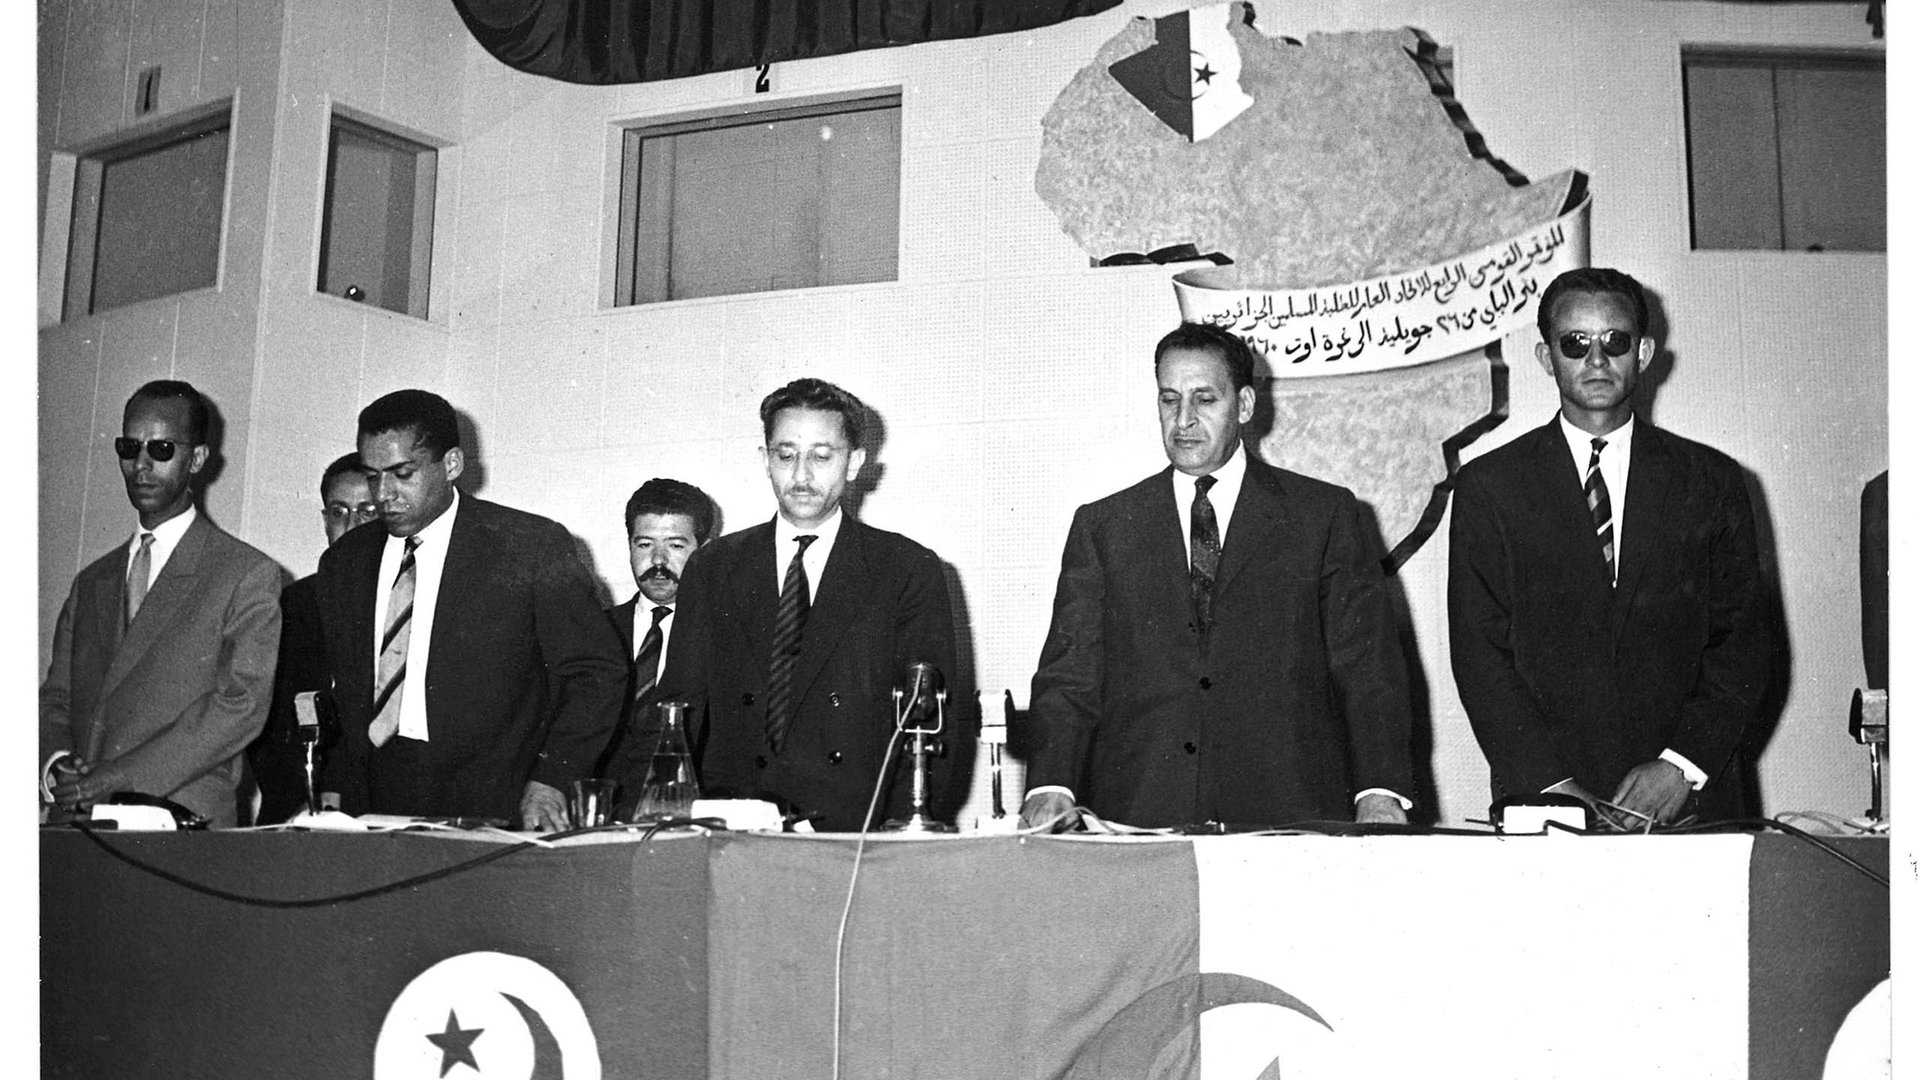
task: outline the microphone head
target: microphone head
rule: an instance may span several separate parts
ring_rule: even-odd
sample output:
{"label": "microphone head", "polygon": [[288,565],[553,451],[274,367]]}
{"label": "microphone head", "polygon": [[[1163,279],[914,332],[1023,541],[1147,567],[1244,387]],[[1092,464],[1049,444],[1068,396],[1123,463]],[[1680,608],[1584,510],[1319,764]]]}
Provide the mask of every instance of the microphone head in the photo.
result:
{"label": "microphone head", "polygon": [[906,696],[910,698],[918,694],[929,697],[945,688],[944,678],[937,666],[925,661],[912,661],[903,666],[899,674],[898,683]]}

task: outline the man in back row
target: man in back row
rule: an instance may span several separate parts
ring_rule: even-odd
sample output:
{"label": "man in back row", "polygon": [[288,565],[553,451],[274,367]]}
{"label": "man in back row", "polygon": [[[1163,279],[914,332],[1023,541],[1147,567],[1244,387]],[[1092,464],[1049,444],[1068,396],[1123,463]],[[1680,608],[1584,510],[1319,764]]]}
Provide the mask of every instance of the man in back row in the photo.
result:
{"label": "man in back row", "polygon": [[373,402],[359,414],[358,451],[383,528],[354,530],[328,549],[320,560],[319,591],[342,730],[341,747],[327,765],[322,785],[347,813],[489,816],[543,831],[568,827],[565,792],[573,779],[587,776],[618,721],[628,677],[625,658],[565,528],[547,519],[460,494],[454,486],[466,465],[453,407],[441,397],[422,390],[399,390]]}
{"label": "man in back row", "polygon": [[[973,692],[955,665],[954,628],[944,572],[935,553],[903,536],[867,526],[844,513],[842,499],[865,465],[865,407],[851,393],[819,379],[800,378],[773,392],[761,404],[764,464],[779,508],[773,520],[720,538],[689,559],[679,594],[684,617],[662,686],[662,697],[687,700],[704,793],[770,799],[826,831],[860,830],[894,729],[892,691],[907,664],[922,660],[938,667],[949,682],[950,746],[968,741]],[[877,825],[907,809],[907,775],[897,750],[872,821]],[[940,802],[958,802],[940,758],[932,789]],[[936,814],[951,815],[951,806],[935,805]]]}
{"label": "man in back row", "polygon": [[1165,336],[1154,351],[1162,441],[1170,467],[1076,512],[1065,546],[1052,621],[1034,679],[1029,720],[1033,734],[1022,825],[1068,828],[1077,803],[1112,821],[1152,827],[1203,823],[1268,826],[1314,819],[1404,824],[1412,780],[1407,676],[1375,546],[1367,541],[1351,491],[1252,460],[1240,434],[1255,412],[1254,357],[1244,341],[1218,326],[1184,323]]}

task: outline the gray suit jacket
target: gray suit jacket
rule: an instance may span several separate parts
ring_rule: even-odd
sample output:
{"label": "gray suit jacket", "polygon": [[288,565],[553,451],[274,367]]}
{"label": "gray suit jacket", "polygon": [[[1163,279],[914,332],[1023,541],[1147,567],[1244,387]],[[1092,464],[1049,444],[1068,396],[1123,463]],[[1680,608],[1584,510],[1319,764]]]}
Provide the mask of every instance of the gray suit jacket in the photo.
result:
{"label": "gray suit jacket", "polygon": [[121,544],[79,572],[57,622],[51,663],[40,693],[40,760],[65,749],[96,763],[115,762],[126,774],[126,789],[167,797],[208,818],[216,827],[236,825],[244,749],[264,726],[270,704],[281,620],[278,603],[282,573],[270,558],[217,528],[202,514],[190,525],[153,584],[134,621],[122,630],[127,552]]}

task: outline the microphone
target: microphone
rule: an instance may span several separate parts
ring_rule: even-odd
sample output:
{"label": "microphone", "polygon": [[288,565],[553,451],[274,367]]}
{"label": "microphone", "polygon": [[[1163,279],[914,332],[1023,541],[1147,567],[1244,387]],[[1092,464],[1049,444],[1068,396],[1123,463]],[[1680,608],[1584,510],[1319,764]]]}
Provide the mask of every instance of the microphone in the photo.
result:
{"label": "microphone", "polygon": [[945,684],[943,675],[935,665],[918,659],[903,666],[898,679],[899,695],[905,702],[902,712],[908,720],[921,721],[934,714],[937,700],[945,698]]}
{"label": "microphone", "polygon": [[[938,745],[930,739],[943,731],[947,693],[944,677],[936,666],[922,659],[904,664],[892,693],[896,719],[895,739],[902,734],[909,735],[912,763],[911,812],[907,818],[888,822],[884,828],[890,831],[931,832],[952,831],[950,827],[928,815],[929,797],[928,755],[940,752]],[[886,783],[887,768],[883,763],[879,784]],[[890,739],[889,756],[893,744]]]}

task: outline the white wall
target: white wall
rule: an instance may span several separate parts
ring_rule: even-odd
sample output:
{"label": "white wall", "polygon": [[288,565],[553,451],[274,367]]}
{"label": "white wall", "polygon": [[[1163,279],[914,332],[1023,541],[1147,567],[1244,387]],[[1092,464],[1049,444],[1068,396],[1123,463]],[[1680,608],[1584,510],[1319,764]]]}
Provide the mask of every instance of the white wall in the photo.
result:
{"label": "white wall", "polygon": [[[1032,191],[1041,116],[1061,86],[1129,16],[1166,14],[1180,3],[1144,3],[1029,34],[909,47],[775,66],[775,97],[898,85],[903,91],[901,251],[899,282],[602,310],[602,239],[612,220],[611,170],[617,125],[750,98],[747,72],[628,87],[573,87],[508,71],[467,39],[448,3],[314,1],[288,6],[273,117],[271,227],[260,240],[261,291],[252,387],[212,387],[227,414],[249,413],[249,443],[214,497],[221,520],[301,574],[318,558],[317,473],[351,443],[356,409],[381,391],[412,384],[440,391],[475,421],[486,497],[559,518],[584,539],[615,600],[630,594],[620,513],[627,493],[655,474],[696,482],[719,500],[731,529],[773,513],[756,457],[758,399],[799,373],[831,378],[863,396],[885,419],[884,477],[863,516],[929,544],[956,568],[982,688],[1012,687],[1021,705],[1045,630],[1061,544],[1073,509],[1160,467],[1149,360],[1152,343],[1179,318],[1163,269],[1092,270]],[[1855,560],[1858,488],[1887,464],[1885,257],[1853,254],[1694,253],[1688,250],[1679,50],[1681,43],[1871,46],[1860,5],[1758,5],[1649,0],[1604,5],[1322,1],[1258,7],[1268,34],[1414,25],[1454,48],[1459,97],[1495,152],[1532,177],[1578,166],[1593,178],[1593,261],[1627,268],[1658,292],[1670,322],[1671,371],[1652,406],[1655,422],[1729,451],[1753,471],[1765,500],[1794,657],[1791,689],[1761,770],[1768,809],[1862,810],[1865,772],[1843,726],[1848,692],[1862,681]],[[431,320],[423,322],[311,294],[328,98],[452,144],[443,155]],[[128,314],[76,321],[42,337],[43,448],[42,540],[43,644],[67,576],[126,529],[110,453],[75,433],[112,433],[119,402],[163,351],[224,352],[218,326]],[[1431,697],[1432,761],[1443,818],[1454,822],[1485,810],[1486,771],[1453,691],[1446,658],[1444,526],[1402,571]],[[68,17],[65,34],[60,121],[121,43]],[[1552,381],[1529,364],[1512,369],[1510,420],[1468,449],[1470,458],[1551,417]],[[86,485],[69,474],[79,459],[91,462],[93,502]]]}

